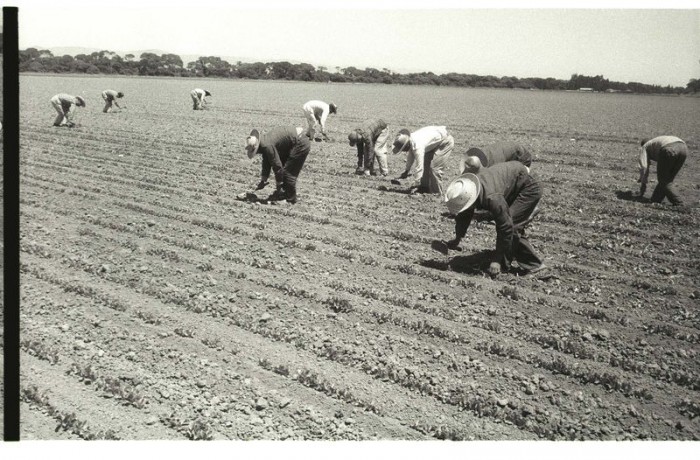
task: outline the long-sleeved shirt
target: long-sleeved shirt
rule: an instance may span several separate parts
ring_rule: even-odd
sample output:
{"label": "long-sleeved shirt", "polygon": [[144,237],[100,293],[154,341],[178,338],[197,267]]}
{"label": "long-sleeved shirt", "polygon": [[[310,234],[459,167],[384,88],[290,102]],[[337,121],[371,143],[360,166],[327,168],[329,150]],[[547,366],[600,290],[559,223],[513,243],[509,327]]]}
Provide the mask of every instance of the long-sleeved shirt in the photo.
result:
{"label": "long-sleeved shirt", "polygon": [[[499,142],[487,146],[481,149],[484,153],[487,159],[488,164],[483,164],[484,167],[489,167],[499,163],[503,163],[509,161],[520,161],[521,158],[530,157],[529,152],[522,145],[515,143],[503,142]],[[530,165],[523,163],[527,166]]]}
{"label": "long-sleeved shirt", "polygon": [[108,100],[114,101],[116,100],[118,96],[118,92],[113,90],[106,90],[102,92],[102,95],[103,99]]}
{"label": "long-sleeved shirt", "polygon": [[57,100],[60,102],[64,109],[70,108],[73,105],[77,105],[78,99],[74,96],[70,95],[66,93],[59,93],[52,98],[53,100]]}
{"label": "long-sleeved shirt", "polygon": [[387,128],[387,124],[382,119],[378,119],[371,122],[364,127],[354,129],[360,135],[360,139],[357,143],[357,150],[360,155],[365,152],[372,152],[375,142],[383,130]]}
{"label": "long-sleeved shirt", "polygon": [[448,134],[445,126],[429,126],[418,129],[410,134],[410,149],[408,153],[406,165],[405,174],[409,175],[411,168],[415,164],[414,176],[418,178],[422,177],[424,166],[423,167],[425,151],[430,151],[435,148],[447,138]]}
{"label": "long-sleeved shirt", "polygon": [[205,90],[198,88],[195,89],[191,92],[196,95],[200,101],[203,101],[206,94]]}
{"label": "long-sleeved shirt", "polygon": [[685,143],[682,139],[674,136],[659,136],[648,141],[642,146],[639,159],[640,179],[643,181],[648,173],[649,165],[649,160],[654,161],[658,161],[659,154],[662,148],[668,145],[678,142]]}
{"label": "long-sleeved shirt", "polygon": [[319,123],[321,126],[321,131],[324,132],[326,120],[330,113],[330,105],[322,101],[316,100],[311,100],[304,104],[303,108],[306,112],[313,113],[314,117]]}
{"label": "long-sleeved shirt", "polygon": [[262,165],[261,180],[267,180],[271,169],[274,173],[277,184],[283,182],[283,171],[284,165],[297,142],[301,129],[296,127],[282,127],[276,128],[260,135],[258,153],[262,155],[263,159]]}
{"label": "long-sleeved shirt", "polygon": [[496,164],[488,168],[481,169],[477,176],[481,184],[481,191],[474,205],[457,215],[455,219],[455,227],[456,237],[459,241],[465,236],[474,214],[475,209],[488,210],[494,218],[497,233],[496,250],[493,261],[501,260],[504,254],[510,255],[512,251],[512,244],[514,227],[509,207],[514,202],[523,186],[529,179],[527,168],[521,162],[511,161],[503,163]]}

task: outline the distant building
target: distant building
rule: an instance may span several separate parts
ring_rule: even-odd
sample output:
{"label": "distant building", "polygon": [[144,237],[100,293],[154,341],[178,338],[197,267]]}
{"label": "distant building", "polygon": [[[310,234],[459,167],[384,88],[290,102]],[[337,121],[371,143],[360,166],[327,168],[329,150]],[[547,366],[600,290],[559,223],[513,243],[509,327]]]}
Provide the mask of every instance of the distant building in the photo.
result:
{"label": "distant building", "polygon": [[579,91],[582,92],[593,92],[593,88],[579,88]]}

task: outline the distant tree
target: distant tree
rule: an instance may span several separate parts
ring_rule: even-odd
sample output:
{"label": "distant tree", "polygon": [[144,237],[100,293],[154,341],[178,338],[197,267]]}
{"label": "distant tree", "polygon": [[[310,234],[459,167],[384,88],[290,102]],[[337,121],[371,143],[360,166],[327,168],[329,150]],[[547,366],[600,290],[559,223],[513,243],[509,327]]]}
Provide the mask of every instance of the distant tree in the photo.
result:
{"label": "distant tree", "polygon": [[700,91],[700,79],[691,79],[686,86],[686,90],[693,93],[694,94]]}

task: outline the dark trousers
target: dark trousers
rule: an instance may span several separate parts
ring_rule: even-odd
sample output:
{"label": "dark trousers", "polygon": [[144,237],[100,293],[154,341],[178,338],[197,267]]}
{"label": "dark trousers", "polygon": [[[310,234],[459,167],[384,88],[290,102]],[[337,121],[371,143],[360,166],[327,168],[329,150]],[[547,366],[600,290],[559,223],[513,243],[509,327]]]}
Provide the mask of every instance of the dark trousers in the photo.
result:
{"label": "dark trousers", "polygon": [[687,147],[685,143],[677,142],[665,146],[660,150],[657,161],[657,175],[658,183],[651,197],[651,201],[659,203],[663,201],[666,196],[673,205],[681,205],[682,201],[675,191],[673,185],[673,181],[686,160],[687,154]]}
{"label": "dark trousers", "polygon": [[521,268],[525,270],[530,270],[539,267],[543,262],[533,247],[526,238],[525,233],[525,229],[528,219],[532,214],[537,206],[541,198],[541,189],[538,182],[533,179],[529,174],[522,174],[518,181],[523,183],[519,186],[519,194],[509,208],[514,227],[512,250],[512,255],[505,254],[501,263],[504,268],[509,269],[511,261],[516,260]]}
{"label": "dark trousers", "polygon": [[287,201],[292,202],[297,202],[296,189],[296,185],[297,179],[303,167],[305,161],[310,151],[310,140],[303,134],[297,137],[297,141],[290,154],[283,166],[283,185]]}

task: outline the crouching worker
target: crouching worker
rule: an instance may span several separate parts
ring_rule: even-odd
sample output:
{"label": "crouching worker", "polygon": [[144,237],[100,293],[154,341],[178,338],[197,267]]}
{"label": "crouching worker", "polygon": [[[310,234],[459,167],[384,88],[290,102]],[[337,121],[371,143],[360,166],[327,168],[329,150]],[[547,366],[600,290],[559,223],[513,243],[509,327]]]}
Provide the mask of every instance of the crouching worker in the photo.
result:
{"label": "crouching worker", "polygon": [[293,205],[298,201],[296,183],[305,161],[310,151],[310,139],[305,136],[303,128],[285,127],[280,127],[261,134],[255,128],[247,138],[245,147],[248,158],[253,159],[257,153],[262,155],[262,172],[256,190],[261,190],[267,185],[271,169],[274,173],[277,189],[270,197],[270,201],[285,200]]}
{"label": "crouching worker", "polygon": [[474,215],[475,209],[488,210],[494,216],[497,234],[496,249],[489,267],[489,272],[493,277],[503,271],[510,271],[512,261],[516,261],[525,274],[535,273],[545,268],[542,260],[525,237],[525,227],[531,220],[541,196],[541,189],[538,183],[529,175],[526,167],[518,162],[506,162],[482,169],[478,175],[466,173],[451,182],[448,186],[445,195],[445,201],[449,211],[456,215],[455,238],[446,243],[449,249],[458,249],[460,242],[465,235]]}
{"label": "crouching worker", "polygon": [[356,174],[373,175],[378,175],[375,166],[375,157],[377,161],[379,172],[384,176],[388,176],[387,148],[389,139],[387,125],[383,120],[379,119],[369,123],[367,126],[354,129],[348,136],[349,146],[356,146],[358,160]]}
{"label": "crouching worker", "polygon": [[528,173],[532,163],[532,157],[529,151],[521,145],[516,143],[499,142],[487,146],[482,149],[478,148],[470,148],[462,157],[461,162],[460,171],[465,172],[478,173],[482,167],[490,167],[496,164],[511,161],[517,161],[528,167]]}
{"label": "crouching worker", "polygon": [[67,127],[73,127],[76,125],[73,121],[75,113],[74,111],[74,107],[85,107],[85,100],[80,96],[74,96],[63,93],[59,93],[51,98],[51,102],[57,113],[57,116],[53,124],[55,126],[60,126],[65,119]]}

